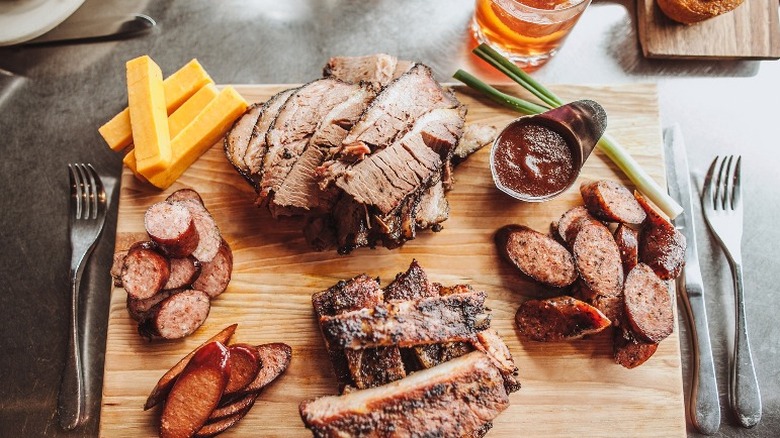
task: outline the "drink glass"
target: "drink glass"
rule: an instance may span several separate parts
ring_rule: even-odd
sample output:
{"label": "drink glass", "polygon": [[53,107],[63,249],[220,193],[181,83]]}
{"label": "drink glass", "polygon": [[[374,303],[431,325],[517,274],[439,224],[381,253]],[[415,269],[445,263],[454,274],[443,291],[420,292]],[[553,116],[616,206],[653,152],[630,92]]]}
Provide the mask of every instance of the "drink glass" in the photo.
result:
{"label": "drink glass", "polygon": [[520,66],[535,69],[542,65],[555,55],[565,39],[592,0],[477,0],[472,27],[476,39],[481,43],[486,43]]}

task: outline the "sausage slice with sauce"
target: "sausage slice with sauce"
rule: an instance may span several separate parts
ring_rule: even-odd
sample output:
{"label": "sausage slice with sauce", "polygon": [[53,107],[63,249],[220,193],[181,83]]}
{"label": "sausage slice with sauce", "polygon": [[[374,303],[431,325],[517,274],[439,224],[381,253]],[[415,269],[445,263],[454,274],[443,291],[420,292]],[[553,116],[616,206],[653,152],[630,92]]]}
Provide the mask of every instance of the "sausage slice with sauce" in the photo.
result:
{"label": "sausage slice with sauce", "polygon": [[586,335],[597,333],[611,325],[610,320],[596,308],[584,302],[568,296],[562,296],[543,300],[529,300],[522,303],[515,316],[515,321],[522,337],[537,341],[546,342],[578,339]]}

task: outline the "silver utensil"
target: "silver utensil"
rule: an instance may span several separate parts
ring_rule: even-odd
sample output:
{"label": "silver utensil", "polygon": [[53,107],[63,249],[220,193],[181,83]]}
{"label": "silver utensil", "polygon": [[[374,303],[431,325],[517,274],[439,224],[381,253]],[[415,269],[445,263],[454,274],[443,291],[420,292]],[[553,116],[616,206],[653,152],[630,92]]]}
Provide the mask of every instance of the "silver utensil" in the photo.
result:
{"label": "silver utensil", "polygon": [[677,281],[677,291],[684,305],[690,326],[690,334],[694,352],[690,404],[690,415],[692,424],[703,434],[712,435],[719,430],[721,419],[720,407],[715,370],[707,319],[704,291],[697,250],[691,185],[685,145],[679,125],[664,130],[665,156],[670,196],[682,206],[684,211],[674,219],[674,225],[686,238],[685,268]]}
{"label": "silver utensil", "polygon": [[729,392],[731,408],[742,427],[751,428],[760,421],[762,413],[762,404],[749,341],[744,298],[741,247],[743,227],[743,210],[741,184],[741,156],[730,156],[721,158],[717,156],[712,163],[706,176],[702,198],[702,205],[705,219],[710,231],[714,234],[728,259],[734,281],[736,312],[736,326],[734,350],[731,365]]}
{"label": "silver utensil", "polygon": [[79,332],[79,315],[78,308],[80,283],[86,261],[91,253],[104,225],[107,209],[107,200],[104,187],[97,173],[91,164],[69,164],[70,194],[70,239],[72,250],[70,273],[72,293],[68,351],[58,399],[58,414],[61,427],[66,430],[74,429],[84,422],[86,409]]}
{"label": "silver utensil", "polygon": [[26,46],[45,45],[68,43],[84,43],[104,41],[133,37],[151,30],[156,24],[155,20],[144,14],[129,14],[120,16],[108,17],[72,22],[66,22],[37,38],[22,44]]}

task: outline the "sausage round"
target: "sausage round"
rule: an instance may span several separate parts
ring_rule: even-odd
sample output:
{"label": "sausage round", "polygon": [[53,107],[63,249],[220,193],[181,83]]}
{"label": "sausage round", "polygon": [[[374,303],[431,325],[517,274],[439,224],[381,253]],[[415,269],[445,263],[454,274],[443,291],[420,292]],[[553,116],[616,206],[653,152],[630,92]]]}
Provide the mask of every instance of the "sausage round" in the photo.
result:
{"label": "sausage round", "polygon": [[177,339],[185,337],[191,334],[201,326],[208,316],[210,309],[210,301],[208,295],[201,291],[190,289],[173,295],[167,298],[154,307],[150,316],[139,327],[139,332],[146,337],[158,336],[167,339]]}
{"label": "sausage round", "polygon": [[521,304],[515,316],[515,321],[521,336],[536,341],[545,342],[577,339],[589,334],[597,333],[610,325],[610,320],[597,309],[584,302],[568,296],[563,296],[542,300],[528,300]]}
{"label": "sausage round", "polygon": [[180,189],[174,192],[166,198],[166,201],[194,200],[201,204],[205,206],[202,198],[197,191],[189,188],[183,188],[185,189]]}
{"label": "sausage round", "polygon": [[131,247],[123,262],[121,278],[122,284],[129,296],[135,299],[146,299],[151,297],[161,290],[166,283],[170,273],[170,267],[168,259],[156,250],[156,245],[152,242],[138,242]]}
{"label": "sausage round", "polygon": [[662,280],[670,280],[676,278],[680,273],[684,265],[687,242],[684,235],[677,230],[673,225],[659,214],[655,210],[641,194],[635,192],[636,199],[647,213],[647,218],[643,226],[639,241],[639,260],[649,265]]}
{"label": "sausage round", "polygon": [[201,270],[200,274],[193,284],[193,288],[199,290],[203,291],[208,294],[210,298],[215,298],[227,289],[232,276],[233,260],[232,250],[226,241],[222,240],[221,244],[217,253],[213,260],[202,264]]}
{"label": "sausage round", "polygon": [[619,250],[608,228],[599,222],[591,221],[582,226],[572,246],[576,267],[581,277],[592,291],[599,295],[609,297],[620,296],[623,286],[623,273]]}
{"label": "sausage round", "polygon": [[507,225],[498,230],[495,236],[495,242],[501,255],[528,277],[545,284],[555,287],[565,287],[576,281],[577,275],[572,256],[567,249],[555,240],[548,236],[521,225]]}
{"label": "sausage round", "polygon": [[582,183],[580,187],[580,191],[586,207],[589,213],[598,219],[610,222],[617,222],[635,224],[640,224],[645,220],[646,214],[632,194],[627,188],[616,182],[609,180],[598,180],[600,181],[586,182]]}
{"label": "sausage round", "polygon": [[184,288],[193,284],[199,276],[201,272],[202,264],[195,258],[191,256],[184,258],[173,258],[169,260],[170,264],[170,273],[169,278],[164,287],[165,290],[172,289],[179,289]]}
{"label": "sausage round", "polygon": [[563,240],[565,242],[570,245],[573,243],[576,233],[579,229],[579,222],[581,219],[588,218],[589,214],[587,210],[584,206],[578,206],[573,208],[572,208],[565,212],[558,221],[558,233]]}
{"label": "sausage round", "polygon": [[175,294],[181,292],[181,290],[163,290],[149,298],[143,299],[135,299],[128,295],[127,298],[127,306],[128,312],[133,319],[138,322],[142,322],[149,318],[152,313],[153,308],[162,301]]}
{"label": "sausage round", "polygon": [[214,259],[218,252],[222,241],[221,233],[214,219],[205,207],[198,200],[189,198],[173,201],[173,203],[181,205],[187,208],[192,215],[194,223],[199,239],[197,247],[191,254],[202,263],[207,263]]}
{"label": "sausage round", "polygon": [[258,353],[254,346],[243,344],[234,344],[229,347],[230,353],[231,370],[228,383],[225,389],[225,395],[233,394],[244,389],[256,378],[262,364],[260,361]]}
{"label": "sausage round", "polygon": [[673,332],[674,318],[671,298],[666,283],[660,279],[648,265],[640,263],[630,272],[626,279],[624,294],[625,298],[625,310],[627,318],[635,334],[640,338],[649,342],[659,342],[667,337]]}
{"label": "sausage round", "polygon": [[635,230],[621,223],[614,231],[614,239],[619,249],[624,273],[626,275],[635,267],[638,262],[638,245],[639,233]]}
{"label": "sausage round", "polygon": [[613,345],[613,351],[615,362],[629,369],[634,368],[641,365],[645,362],[656,352],[658,345],[657,343],[646,342],[636,339],[632,332],[628,328],[623,328],[614,332]]}
{"label": "sausage round", "polygon": [[157,243],[164,253],[170,257],[179,258],[189,256],[197,248],[199,241],[199,235],[194,222],[193,215],[187,207],[177,202],[164,201],[155,204],[148,208],[144,217],[145,228],[150,238]]}

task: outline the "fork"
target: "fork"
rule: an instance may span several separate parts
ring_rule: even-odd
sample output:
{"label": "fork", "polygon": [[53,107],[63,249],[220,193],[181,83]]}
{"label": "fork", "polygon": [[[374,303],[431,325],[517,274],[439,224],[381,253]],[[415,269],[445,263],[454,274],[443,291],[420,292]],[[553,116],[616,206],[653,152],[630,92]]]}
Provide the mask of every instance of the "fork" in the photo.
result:
{"label": "fork", "polygon": [[760,420],[762,413],[762,404],[749,341],[744,299],[741,245],[743,226],[743,211],[741,181],[741,156],[732,156],[721,158],[716,156],[706,176],[702,196],[702,205],[705,219],[708,226],[717,239],[728,259],[734,282],[736,311],[736,328],[734,350],[731,365],[729,392],[731,408],[741,426],[748,428],[755,426]]}
{"label": "fork", "polygon": [[70,208],[69,223],[72,254],[70,276],[72,293],[68,351],[58,399],[58,413],[60,425],[64,430],[72,430],[84,422],[86,408],[79,330],[79,292],[81,279],[86,261],[89,257],[102,230],[105,220],[107,208],[107,202],[105,190],[100,178],[91,164],[68,164],[70,184]]}

